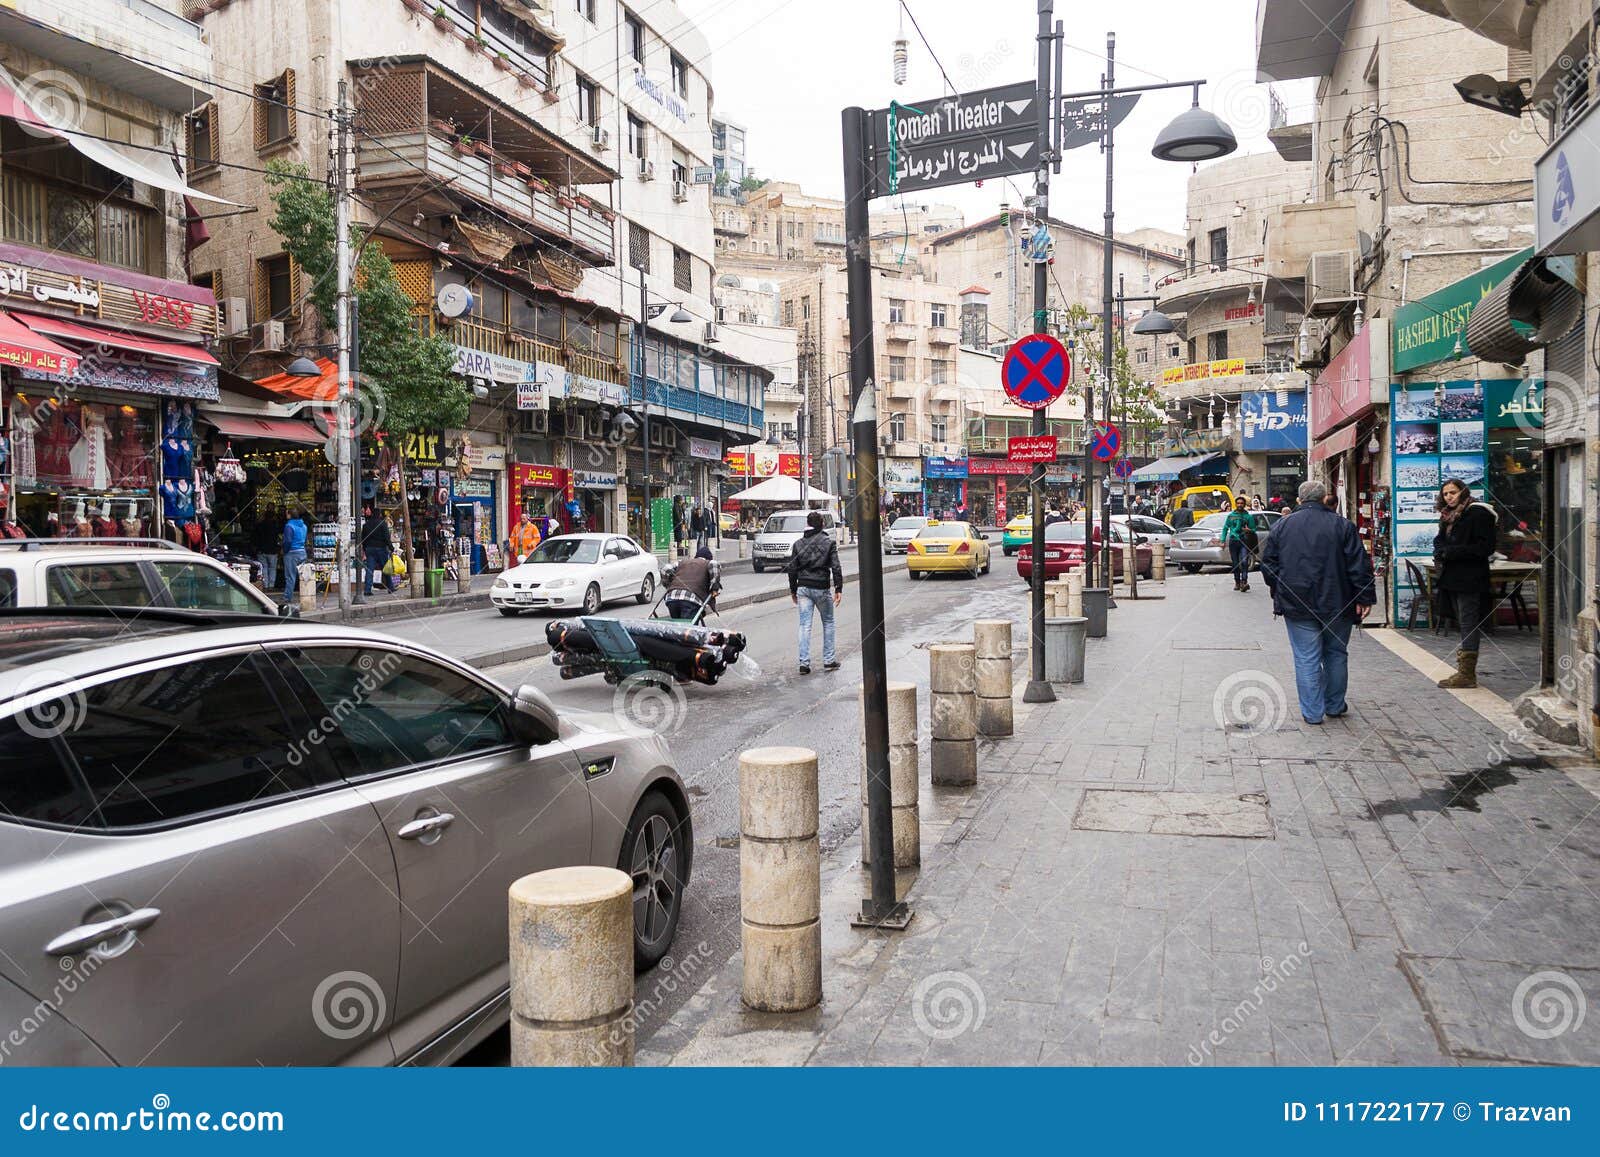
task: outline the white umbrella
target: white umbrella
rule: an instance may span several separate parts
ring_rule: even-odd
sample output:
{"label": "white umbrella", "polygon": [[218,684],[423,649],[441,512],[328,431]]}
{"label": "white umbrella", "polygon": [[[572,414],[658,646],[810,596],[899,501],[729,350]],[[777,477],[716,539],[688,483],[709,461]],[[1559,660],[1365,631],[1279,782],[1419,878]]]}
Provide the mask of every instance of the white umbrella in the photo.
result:
{"label": "white umbrella", "polygon": [[[801,483],[799,479],[783,476],[774,476],[728,497],[730,501],[765,503],[798,503],[800,499]],[[808,505],[815,503],[827,504],[836,501],[835,496],[814,485],[806,484],[805,497]]]}

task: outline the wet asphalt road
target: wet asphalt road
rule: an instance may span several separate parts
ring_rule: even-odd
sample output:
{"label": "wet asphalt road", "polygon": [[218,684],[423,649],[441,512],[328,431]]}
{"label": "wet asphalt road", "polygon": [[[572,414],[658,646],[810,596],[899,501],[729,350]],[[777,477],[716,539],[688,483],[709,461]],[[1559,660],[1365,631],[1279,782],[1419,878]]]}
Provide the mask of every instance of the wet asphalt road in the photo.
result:
{"label": "wet asphalt road", "polygon": [[[664,727],[693,802],[694,868],[671,958],[695,952],[694,980],[665,993],[655,970],[638,978],[636,995],[641,1009],[650,1008],[636,1031],[640,1045],[739,948],[738,757],[742,749],[789,744],[813,748],[819,755],[820,834],[824,855],[853,834],[860,824],[859,773],[861,743],[857,697],[861,674],[858,587],[850,584],[838,613],[839,672],[821,672],[820,623],[814,627],[811,676],[797,674],[795,607],[786,600],[744,608],[725,617],[722,624],[747,633],[748,650],[716,687],[691,686]],[[929,642],[971,640],[971,622],[978,617],[1012,618],[1015,654],[1026,646],[1026,589],[1016,576],[1015,563],[996,550],[991,574],[977,579],[942,575],[914,582],[903,572],[886,575],[887,656],[890,679],[915,682],[926,693]],[[548,692],[559,706],[595,711],[612,711],[614,690],[597,677],[563,682],[547,658],[489,670],[503,684],[534,683]],[[468,1064],[505,1064],[507,1033],[503,1030],[463,1061]]]}

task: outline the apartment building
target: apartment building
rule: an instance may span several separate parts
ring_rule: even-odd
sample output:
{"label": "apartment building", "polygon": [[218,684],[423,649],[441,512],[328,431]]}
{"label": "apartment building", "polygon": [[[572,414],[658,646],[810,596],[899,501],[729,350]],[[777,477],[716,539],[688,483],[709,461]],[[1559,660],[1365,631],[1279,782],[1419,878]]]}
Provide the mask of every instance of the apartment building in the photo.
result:
{"label": "apartment building", "polygon": [[150,535],[175,531],[180,520],[159,501],[164,485],[178,486],[179,471],[163,471],[157,445],[198,403],[218,400],[217,303],[209,289],[189,284],[188,266],[220,248],[198,216],[225,210],[183,176],[190,163],[185,117],[211,97],[213,55],[198,26],[170,4],[143,0],[17,0],[0,8],[0,309],[0,408],[8,453],[0,464],[0,516],[31,535]]}
{"label": "apartment building", "polygon": [[717,245],[717,262],[720,269],[748,273],[791,273],[829,263],[842,263],[844,256],[844,208],[843,201],[806,194],[795,182],[769,181],[749,192],[732,191],[714,199],[713,208]]}

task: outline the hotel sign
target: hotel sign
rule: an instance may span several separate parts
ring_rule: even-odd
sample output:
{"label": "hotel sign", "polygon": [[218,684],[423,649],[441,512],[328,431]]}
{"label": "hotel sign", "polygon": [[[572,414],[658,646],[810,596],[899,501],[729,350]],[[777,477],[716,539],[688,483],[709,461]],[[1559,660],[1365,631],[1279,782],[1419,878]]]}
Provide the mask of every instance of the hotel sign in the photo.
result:
{"label": "hotel sign", "polygon": [[1475,306],[1502,281],[1532,256],[1532,249],[1527,249],[1487,267],[1442,289],[1397,308],[1392,318],[1393,334],[1392,373],[1400,374],[1425,365],[1470,355],[1465,333],[1468,320]]}

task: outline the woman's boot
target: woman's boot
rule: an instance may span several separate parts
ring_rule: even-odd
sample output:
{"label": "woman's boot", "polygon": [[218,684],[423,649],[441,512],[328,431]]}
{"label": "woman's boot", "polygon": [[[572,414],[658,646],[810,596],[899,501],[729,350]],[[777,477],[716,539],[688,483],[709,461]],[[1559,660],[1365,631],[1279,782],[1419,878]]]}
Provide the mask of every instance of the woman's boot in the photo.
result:
{"label": "woman's boot", "polygon": [[1458,650],[1456,655],[1457,663],[1456,674],[1438,681],[1438,686],[1442,688],[1456,689],[1477,688],[1476,671],[1479,652],[1473,651]]}

